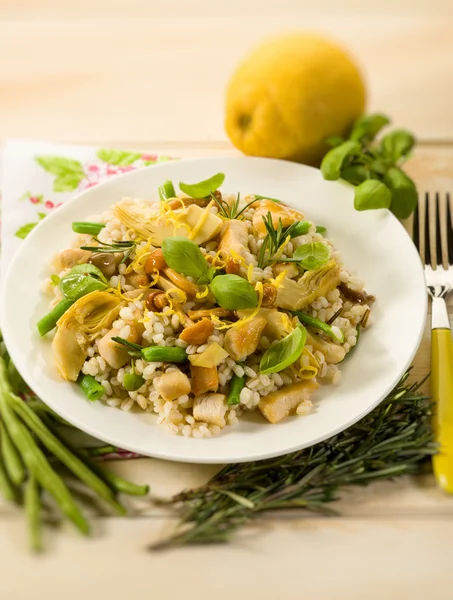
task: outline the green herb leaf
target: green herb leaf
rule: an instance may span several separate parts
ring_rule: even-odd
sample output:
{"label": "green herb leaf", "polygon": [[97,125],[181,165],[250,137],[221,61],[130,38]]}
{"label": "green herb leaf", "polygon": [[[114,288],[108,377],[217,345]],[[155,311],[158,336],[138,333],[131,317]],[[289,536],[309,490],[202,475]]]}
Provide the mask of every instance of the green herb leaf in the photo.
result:
{"label": "green herb leaf", "polygon": [[371,178],[371,172],[369,168],[362,165],[355,165],[353,164],[346,167],[341,170],[341,177],[346,181],[354,185],[357,185]]}
{"label": "green herb leaf", "polygon": [[397,167],[393,167],[389,169],[384,177],[384,182],[391,193],[391,198],[390,209],[395,216],[400,219],[405,219],[409,217],[416,208],[418,201],[418,195],[416,187],[414,183],[402,170]]}
{"label": "green herb leaf", "polygon": [[215,277],[208,287],[214,295],[218,304],[222,307],[231,310],[236,310],[252,308],[256,307],[258,303],[258,296],[253,286],[245,279],[237,275],[231,275],[228,274]]}
{"label": "green herb leaf", "polygon": [[316,233],[324,234],[327,230],[327,228],[325,226],[319,225],[317,226],[316,227]]}
{"label": "green herb leaf", "polygon": [[304,269],[309,270],[317,269],[326,263],[330,257],[330,250],[328,246],[322,242],[311,242],[300,246],[299,246],[293,254],[293,259],[301,264]]}
{"label": "green herb leaf", "polygon": [[402,129],[398,129],[391,132],[383,137],[380,144],[381,150],[385,157],[389,158],[393,163],[397,163],[401,158],[406,157],[413,147],[415,143],[415,138],[409,131]]}
{"label": "green herb leaf", "polygon": [[188,195],[188,196],[196,198],[203,198],[209,196],[211,192],[216,191],[223,183],[226,176],[222,173],[218,173],[210,178],[194,184],[188,184],[181,182],[179,184],[180,190]]}
{"label": "green herb leaf", "polygon": [[108,287],[107,284],[93,277],[81,274],[82,273],[72,273],[70,272],[62,278],[59,285],[61,291],[65,299],[73,302],[85,295],[94,291],[100,290],[104,290]]}
{"label": "green herb leaf", "polygon": [[389,208],[392,200],[392,195],[388,187],[383,183],[379,181],[370,179],[357,186],[355,190],[354,205],[355,209],[360,211],[374,209]]}
{"label": "green herb leaf", "polygon": [[304,347],[307,335],[306,329],[302,325],[298,325],[293,332],[270,347],[263,355],[260,362],[260,373],[265,374],[280,372],[295,362],[301,355]]}
{"label": "green herb leaf", "polygon": [[53,286],[59,285],[61,278],[56,274],[52,274],[50,277],[50,281],[51,280]]}
{"label": "green herb leaf", "polygon": [[363,116],[356,120],[348,139],[365,143],[370,143],[381,129],[390,123],[390,120],[385,115],[379,114],[375,114],[373,115]]}
{"label": "green herb leaf", "polygon": [[343,137],[339,136],[333,136],[326,138],[325,143],[331,147],[333,148],[338,146],[342,144],[345,141]]}
{"label": "green herb leaf", "polygon": [[168,266],[177,272],[198,279],[206,275],[210,267],[197,244],[190,240],[181,236],[174,236],[164,239],[162,246],[163,255]]}
{"label": "green herb leaf", "polygon": [[106,278],[100,269],[94,265],[90,263],[85,263],[87,264],[82,264],[74,266],[67,275],[77,273],[75,274],[80,274],[93,276],[101,281],[106,284],[109,284]]}
{"label": "green herb leaf", "polygon": [[213,267],[210,267],[202,276],[198,278],[197,283],[199,285],[205,285],[210,283],[213,279],[217,272],[217,269]]}
{"label": "green herb leaf", "polygon": [[336,180],[340,177],[343,166],[350,157],[357,155],[360,151],[360,145],[358,141],[347,141],[327,152],[321,163],[321,171],[324,178],[328,180]]}

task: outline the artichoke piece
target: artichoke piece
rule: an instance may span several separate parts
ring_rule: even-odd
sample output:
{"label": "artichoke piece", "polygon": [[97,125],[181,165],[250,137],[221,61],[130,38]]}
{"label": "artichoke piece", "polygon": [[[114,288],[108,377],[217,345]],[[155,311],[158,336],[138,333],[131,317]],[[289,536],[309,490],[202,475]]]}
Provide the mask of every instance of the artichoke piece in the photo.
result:
{"label": "artichoke piece", "polygon": [[53,352],[56,360],[58,371],[65,380],[76,381],[87,355],[87,350],[90,343],[102,329],[109,328],[119,313],[121,301],[118,297],[103,291],[95,291],[77,300],[63,315],[57,323],[57,330],[52,345]]}
{"label": "artichoke piece", "polygon": [[318,297],[326,296],[329,292],[337,287],[340,282],[340,268],[334,260],[330,260],[318,269],[306,271],[302,277],[297,281],[292,280],[285,277],[277,291],[276,305],[281,308],[288,310],[300,310],[308,306]]}
{"label": "artichoke piece", "polygon": [[150,240],[152,245],[160,247],[165,238],[173,236],[181,236],[191,239],[199,245],[215,237],[220,231],[223,222],[219,217],[196,205],[191,205],[180,210],[175,210],[165,214],[151,212],[149,204],[144,203],[140,204],[129,199],[125,199],[114,206],[115,216],[129,229],[131,229],[144,239]]}
{"label": "artichoke piece", "polygon": [[241,221],[234,219],[225,221],[223,227],[220,242],[218,248],[219,253],[224,257],[234,257],[237,255],[243,258],[248,263],[252,262],[253,258],[249,250],[248,243],[248,226],[245,221]]}
{"label": "artichoke piece", "polygon": [[224,348],[235,361],[240,362],[244,360],[257,349],[261,336],[261,334],[266,325],[266,319],[260,315],[250,320],[243,323],[239,323],[228,330],[225,336]]}

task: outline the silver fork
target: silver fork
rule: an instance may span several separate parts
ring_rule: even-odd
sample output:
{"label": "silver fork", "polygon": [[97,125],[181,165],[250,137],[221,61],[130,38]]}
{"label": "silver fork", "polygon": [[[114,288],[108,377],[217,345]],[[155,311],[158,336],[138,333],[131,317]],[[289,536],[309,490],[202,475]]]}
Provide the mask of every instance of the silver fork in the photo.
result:
{"label": "silver fork", "polygon": [[439,453],[433,457],[433,467],[435,476],[441,488],[453,494],[453,344],[446,302],[447,296],[453,288],[453,199],[448,193],[444,195],[437,193],[433,195],[427,194],[421,199],[414,220],[414,240],[425,266],[425,274],[428,292],[432,299],[431,371],[431,392],[436,408],[433,422],[436,438],[440,446]]}

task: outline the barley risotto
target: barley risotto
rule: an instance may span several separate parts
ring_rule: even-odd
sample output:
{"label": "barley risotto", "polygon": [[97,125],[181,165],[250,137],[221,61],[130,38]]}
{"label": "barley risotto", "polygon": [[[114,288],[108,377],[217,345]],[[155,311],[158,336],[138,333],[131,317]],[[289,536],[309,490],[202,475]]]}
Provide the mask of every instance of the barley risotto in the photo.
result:
{"label": "barley risotto", "polygon": [[157,413],[159,423],[178,435],[209,438],[237,421],[246,411],[260,410],[265,422],[274,424],[291,415],[306,416],[312,409],[312,396],[320,385],[336,384],[340,377],[339,365],[355,348],[362,330],[369,324],[370,306],[375,298],[365,292],[363,283],[343,266],[339,252],[326,237],[325,224],[314,224],[301,213],[278,200],[255,194],[228,194],[219,190],[225,178],[220,172],[209,179],[195,184],[178,183],[181,193],[177,194],[171,181],[165,181],[159,189],[159,200],[124,198],[103,213],[71,225],[77,236],[72,246],[57,254],[52,265],[52,274],[44,283],[44,289],[51,297],[51,310],[37,324],[41,336],[54,330],[52,347],[58,372],[66,381],[78,383],[90,401],[99,401],[116,408]]}

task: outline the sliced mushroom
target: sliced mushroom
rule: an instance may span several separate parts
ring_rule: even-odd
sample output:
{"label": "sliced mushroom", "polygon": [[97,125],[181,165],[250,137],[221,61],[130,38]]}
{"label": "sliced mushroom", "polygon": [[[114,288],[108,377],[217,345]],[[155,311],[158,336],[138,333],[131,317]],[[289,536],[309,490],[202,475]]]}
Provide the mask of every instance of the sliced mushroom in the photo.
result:
{"label": "sliced mushroom", "polygon": [[262,397],[258,405],[260,410],[263,415],[269,422],[274,424],[279,422],[294,412],[299,404],[309,399],[311,395],[319,386],[317,382],[310,380],[285,386],[267,396]]}
{"label": "sliced mushroom", "polygon": [[71,268],[77,265],[87,263],[92,253],[89,251],[78,248],[71,248],[62,251],[59,255],[59,259],[62,269]]}
{"label": "sliced mushroom", "polygon": [[163,271],[166,276],[169,280],[173,282],[173,287],[176,286],[181,289],[189,296],[195,296],[200,290],[199,286],[193,283],[189,280],[183,275],[170,268],[165,268]]}
{"label": "sliced mushroom", "polygon": [[198,395],[204,394],[208,392],[217,392],[219,385],[218,371],[216,366],[208,368],[191,365],[191,375],[192,381],[191,386],[193,394]]}
{"label": "sliced mushroom", "polygon": [[191,393],[191,384],[189,378],[179,370],[173,370],[163,374],[156,382],[159,393],[163,399],[170,401],[174,400],[183,395]]}
{"label": "sliced mushroom", "polygon": [[276,305],[281,308],[291,310],[300,310],[308,306],[317,298],[322,296],[326,296],[329,292],[337,287],[340,281],[340,268],[334,260],[330,260],[318,269],[306,271],[302,277],[296,281],[285,277],[278,288],[277,293]]}
{"label": "sliced mushroom", "polygon": [[321,352],[324,356],[327,364],[337,364],[345,358],[346,354],[344,347],[340,345],[333,342],[327,341],[323,339],[318,335],[312,335],[307,330],[307,335],[306,344],[312,346],[315,351],[317,350]]}
{"label": "sliced mushroom", "polygon": [[178,337],[189,344],[201,345],[205,343],[208,339],[214,332],[214,326],[213,322],[209,319],[203,318],[202,320],[184,329]]}
{"label": "sliced mushroom", "polygon": [[149,285],[150,281],[149,276],[145,273],[140,273],[132,272],[125,275],[126,284],[134,287],[135,288],[144,288]]}
{"label": "sliced mushroom", "polygon": [[225,419],[225,415],[227,411],[226,397],[224,394],[214,393],[205,394],[195,397],[193,408],[193,416],[196,421],[200,421],[219,426],[223,428],[226,424]]}
{"label": "sliced mushroom", "polygon": [[369,295],[365,290],[355,290],[349,287],[346,283],[342,282],[339,286],[340,290],[343,294],[345,298],[354,302],[363,303],[372,303],[375,301],[375,297],[373,295]]}
{"label": "sliced mushroom", "polygon": [[260,340],[261,334],[266,325],[266,320],[263,316],[258,316],[241,324],[236,325],[228,330],[225,336],[224,347],[233,359],[239,362],[245,360],[245,358],[254,352],[257,348]]}
{"label": "sliced mushroom", "polygon": [[109,278],[113,276],[116,272],[119,263],[121,259],[121,255],[108,252],[95,252],[89,257],[88,262],[99,268],[105,277]]}
{"label": "sliced mushroom", "polygon": [[190,319],[194,320],[194,321],[205,318],[209,318],[212,316],[219,318],[231,318],[234,316],[234,312],[230,310],[218,307],[218,308],[205,309],[195,310],[189,310],[187,313]]}

